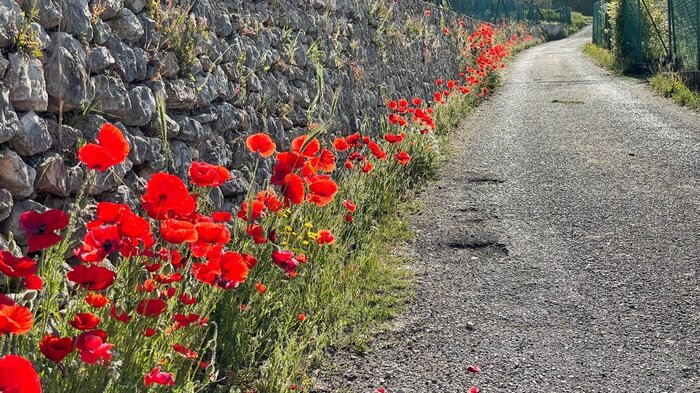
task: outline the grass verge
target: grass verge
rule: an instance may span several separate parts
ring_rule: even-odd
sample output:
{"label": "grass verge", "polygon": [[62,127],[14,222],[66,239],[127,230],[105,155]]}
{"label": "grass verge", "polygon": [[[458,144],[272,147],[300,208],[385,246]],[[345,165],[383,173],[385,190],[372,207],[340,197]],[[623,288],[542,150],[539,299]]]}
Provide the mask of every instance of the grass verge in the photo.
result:
{"label": "grass verge", "polygon": [[700,93],[696,92],[689,88],[676,73],[659,72],[649,78],[650,86],[655,93],[664,97],[670,98],[678,104],[695,110],[700,110]]}
{"label": "grass verge", "polygon": [[601,66],[617,74],[622,74],[622,69],[616,60],[614,55],[611,51],[604,48],[598,46],[592,43],[588,43],[583,47],[583,52],[595,61]]}

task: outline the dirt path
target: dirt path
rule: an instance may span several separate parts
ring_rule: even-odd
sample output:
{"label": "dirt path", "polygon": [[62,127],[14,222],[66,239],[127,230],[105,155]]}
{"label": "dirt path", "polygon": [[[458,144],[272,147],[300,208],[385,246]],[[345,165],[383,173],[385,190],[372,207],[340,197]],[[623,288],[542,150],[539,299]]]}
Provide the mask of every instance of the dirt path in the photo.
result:
{"label": "dirt path", "polygon": [[[333,360],[339,374],[326,382],[329,391],[372,392],[381,385],[389,392],[464,392],[474,384],[486,392],[700,392],[700,286],[697,275],[700,262],[700,117],[651,94],[641,82],[608,75],[579,52],[591,33],[586,32],[562,41],[545,44],[522,53],[510,66],[505,84],[453,137],[453,155],[443,169],[441,179],[422,195],[423,213],[412,218],[417,234],[415,266],[420,286],[416,301],[396,323],[396,331],[380,336],[368,356]],[[474,362],[484,370],[476,375],[466,369]]]}

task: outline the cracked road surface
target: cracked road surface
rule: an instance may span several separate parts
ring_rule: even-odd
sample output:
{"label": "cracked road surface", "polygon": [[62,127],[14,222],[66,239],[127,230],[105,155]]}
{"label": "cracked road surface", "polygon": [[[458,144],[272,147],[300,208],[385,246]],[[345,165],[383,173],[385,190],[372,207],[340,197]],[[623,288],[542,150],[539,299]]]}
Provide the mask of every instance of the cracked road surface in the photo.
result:
{"label": "cracked road surface", "polygon": [[[331,363],[337,374],[324,381],[322,391],[372,392],[381,385],[389,392],[464,392],[473,384],[488,392],[700,392],[700,288],[697,276],[700,257],[700,116],[653,95],[640,81],[610,75],[583,55],[580,48],[590,40],[590,29],[564,40],[545,44],[520,53],[509,68],[503,86],[453,134],[452,153],[442,170],[442,178],[422,194],[423,211],[411,219],[417,232],[414,267],[418,281],[417,296],[390,333],[380,335],[367,356],[336,356]],[[473,362],[483,369],[478,375],[466,370]]]}

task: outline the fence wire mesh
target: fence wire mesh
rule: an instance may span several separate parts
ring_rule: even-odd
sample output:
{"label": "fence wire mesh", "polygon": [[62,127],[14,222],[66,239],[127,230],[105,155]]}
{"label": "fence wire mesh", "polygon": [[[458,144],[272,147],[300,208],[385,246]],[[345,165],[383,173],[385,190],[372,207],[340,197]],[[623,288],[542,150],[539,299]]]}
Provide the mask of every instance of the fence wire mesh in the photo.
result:
{"label": "fence wire mesh", "polygon": [[486,21],[499,21],[504,19],[513,20],[519,22],[526,22],[537,23],[540,19],[541,12],[537,6],[514,0],[436,0],[437,4],[447,3],[452,10],[468,16]]}
{"label": "fence wire mesh", "polygon": [[603,35],[604,23],[606,16],[603,5],[603,1],[598,1],[593,4],[593,17],[592,21],[593,37],[593,43],[600,46],[607,46],[603,39]]}
{"label": "fence wire mesh", "polygon": [[676,59],[681,68],[691,70],[696,70],[700,69],[700,0],[673,0],[670,12],[672,13],[672,27],[671,31],[673,43],[672,47]]}
{"label": "fence wire mesh", "polygon": [[692,71],[700,70],[700,0],[618,0],[619,14],[614,22],[618,26],[611,26],[605,0],[601,0],[593,4],[593,42],[599,46],[610,47],[610,36],[608,30],[616,29],[618,36],[615,43],[619,52],[629,63],[639,65],[671,61],[677,69]]}

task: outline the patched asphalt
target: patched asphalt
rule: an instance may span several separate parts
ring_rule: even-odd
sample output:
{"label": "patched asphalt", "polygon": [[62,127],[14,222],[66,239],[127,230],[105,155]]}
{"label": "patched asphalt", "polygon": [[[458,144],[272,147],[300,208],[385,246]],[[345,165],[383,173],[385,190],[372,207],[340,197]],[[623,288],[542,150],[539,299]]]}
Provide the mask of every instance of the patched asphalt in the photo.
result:
{"label": "patched asphalt", "polygon": [[[464,392],[476,384],[485,392],[700,392],[700,148],[700,116],[652,94],[645,84],[637,80],[615,76],[598,67],[580,51],[591,35],[590,28],[565,40],[544,44],[523,52],[510,64],[503,86],[453,134],[450,158],[441,170],[441,178],[421,195],[423,211],[412,218],[417,234],[414,266],[418,281],[418,295],[390,332],[379,336],[366,356],[337,355],[330,359],[329,374],[319,385],[321,391],[372,392],[381,385],[388,393],[437,392]],[[474,363],[483,371],[474,375],[467,368]]]}

